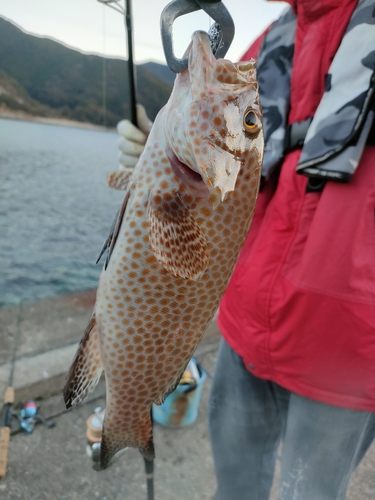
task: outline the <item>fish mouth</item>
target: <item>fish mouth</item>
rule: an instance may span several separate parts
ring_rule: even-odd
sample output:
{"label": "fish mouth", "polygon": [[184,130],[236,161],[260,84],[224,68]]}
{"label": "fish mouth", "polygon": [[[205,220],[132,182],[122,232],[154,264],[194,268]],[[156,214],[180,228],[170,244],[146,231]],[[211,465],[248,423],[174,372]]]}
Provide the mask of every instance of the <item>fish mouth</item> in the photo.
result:
{"label": "fish mouth", "polygon": [[180,161],[176,154],[171,150],[169,149],[166,153],[170,163],[172,169],[174,173],[184,184],[192,187],[196,190],[203,194],[209,194],[208,189],[201,175],[197,172],[193,170],[187,165]]}

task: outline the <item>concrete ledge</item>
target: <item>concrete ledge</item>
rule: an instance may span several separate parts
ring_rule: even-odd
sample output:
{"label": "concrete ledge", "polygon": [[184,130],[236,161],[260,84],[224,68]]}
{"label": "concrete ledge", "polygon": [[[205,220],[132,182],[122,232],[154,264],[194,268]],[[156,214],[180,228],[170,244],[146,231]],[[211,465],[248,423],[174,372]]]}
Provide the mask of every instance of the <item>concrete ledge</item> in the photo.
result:
{"label": "concrete ledge", "polygon": [[[75,343],[68,346],[48,350],[47,352],[22,357],[16,360],[13,385],[15,392],[15,403],[22,402],[29,400],[45,399],[53,395],[62,394],[65,378],[79,343]],[[202,354],[216,348],[218,343],[219,335],[218,329],[215,320],[209,326],[203,338],[197,348],[196,355]],[[8,385],[11,368],[11,361],[0,366],[0,396],[4,393]]]}
{"label": "concrete ledge", "polygon": [[[15,392],[15,402],[26,401],[30,399],[36,399],[45,398],[57,394],[62,391],[66,374],[77,348],[77,344],[73,344],[62,348],[54,349],[44,353],[18,359],[15,364],[15,368],[13,385]],[[11,363],[9,362],[0,367],[0,390],[2,395],[8,385],[11,368]]]}

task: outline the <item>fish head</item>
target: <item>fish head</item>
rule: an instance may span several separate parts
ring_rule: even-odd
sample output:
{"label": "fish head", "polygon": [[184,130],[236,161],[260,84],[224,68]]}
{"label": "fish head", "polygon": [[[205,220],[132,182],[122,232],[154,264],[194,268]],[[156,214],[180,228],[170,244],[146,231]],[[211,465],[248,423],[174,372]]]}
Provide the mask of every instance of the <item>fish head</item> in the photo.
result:
{"label": "fish head", "polygon": [[165,128],[168,147],[167,154],[174,172],[185,182],[211,197],[214,208],[224,200],[229,192],[235,189],[236,181],[240,171],[254,160],[261,166],[263,150],[263,141],[261,109],[256,78],[256,61],[233,63],[225,59],[216,59],[212,53],[208,35],[204,32],[194,32],[191,43],[186,52],[188,56],[188,69],[177,76],[172,94],[166,106],[165,119]]}

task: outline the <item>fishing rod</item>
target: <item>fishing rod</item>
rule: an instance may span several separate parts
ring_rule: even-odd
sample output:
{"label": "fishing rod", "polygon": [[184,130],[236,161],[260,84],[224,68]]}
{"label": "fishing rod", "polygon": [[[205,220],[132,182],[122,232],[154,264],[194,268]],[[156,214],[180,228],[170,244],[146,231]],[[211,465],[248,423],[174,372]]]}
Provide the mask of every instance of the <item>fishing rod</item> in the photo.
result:
{"label": "fishing rod", "polygon": [[14,402],[14,392],[13,383],[16,357],[20,332],[21,314],[22,308],[22,304],[20,301],[19,306],[16,328],[14,339],[14,345],[8,386],[5,392],[4,397],[3,424],[0,430],[0,478],[5,477],[6,473],[11,426],[12,410],[12,406]]}
{"label": "fishing rod", "polygon": [[[131,0],[125,0],[125,15],[124,17],[127,34],[128,62],[128,75],[129,81],[130,103],[131,121],[134,126],[138,128],[138,124],[136,108],[136,97],[135,74],[135,69],[133,53],[133,40],[132,17],[132,13]],[[154,500],[154,460],[151,461],[144,459],[144,464],[146,477],[147,491],[147,500]],[[152,409],[150,411],[151,425],[153,428],[153,420]]]}
{"label": "fishing rod", "polygon": [[[128,62],[128,75],[129,81],[130,103],[131,121],[134,126],[138,128],[138,124],[136,108],[136,97],[135,74],[135,69],[133,53],[133,40],[132,17],[132,13],[131,0],[125,0],[125,23],[127,34]],[[146,477],[147,491],[147,500],[154,500],[154,460],[151,461],[144,459],[144,464]],[[153,420],[152,407],[150,411],[151,425],[153,428]]]}
{"label": "fishing rod", "polygon": [[128,75],[130,99],[130,112],[131,122],[138,128],[137,114],[136,109],[137,97],[136,99],[135,67],[133,53],[133,37],[132,14],[132,9],[131,0],[125,0],[124,7],[121,6],[117,3],[121,0],[97,0],[101,3],[103,3],[114,10],[120,13],[124,16],[124,22],[127,35],[128,63]]}
{"label": "fishing rod", "polygon": [[[124,20],[127,36],[128,60],[128,72],[130,101],[130,115],[132,124],[138,128],[138,124],[136,106],[137,100],[136,95],[135,72],[135,68],[133,50],[133,42],[132,9],[131,0],[125,0],[124,8],[120,7],[117,2],[120,0],[97,0],[102,3],[103,3],[124,15]],[[154,462],[144,459],[147,487],[147,500],[154,500]],[[153,421],[152,410],[151,411],[151,425],[153,425]],[[114,3],[117,5],[110,5]]]}
{"label": "fishing rod", "polygon": [[146,475],[147,493],[147,500],[154,500],[154,462],[152,459],[151,461],[144,459],[145,471]]}
{"label": "fishing rod", "polygon": [[137,115],[136,110],[136,96],[135,73],[135,68],[133,54],[133,40],[132,17],[132,13],[131,0],[125,0],[125,24],[127,32],[128,61],[129,88],[130,96],[130,102],[131,120],[134,126],[138,127]]}

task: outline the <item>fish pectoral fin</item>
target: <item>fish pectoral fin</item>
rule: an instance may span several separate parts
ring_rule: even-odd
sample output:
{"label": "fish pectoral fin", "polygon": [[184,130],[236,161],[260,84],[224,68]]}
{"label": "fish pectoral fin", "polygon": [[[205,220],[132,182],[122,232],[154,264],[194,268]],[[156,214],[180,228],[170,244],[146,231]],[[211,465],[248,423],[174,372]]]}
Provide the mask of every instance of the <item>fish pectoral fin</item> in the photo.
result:
{"label": "fish pectoral fin", "polygon": [[207,245],[206,239],[198,224],[178,194],[165,196],[160,193],[150,193],[148,205],[148,224],[150,244],[157,260],[166,269],[176,276],[189,279],[194,281],[200,278],[208,266]]}
{"label": "fish pectoral fin", "polygon": [[125,191],[127,189],[130,178],[133,172],[133,169],[128,169],[126,170],[121,170],[109,173],[106,174],[107,183],[109,187],[117,190],[121,190]]}
{"label": "fish pectoral fin", "polygon": [[150,410],[138,416],[137,420],[132,427],[126,426],[126,430],[122,429],[118,422],[118,419],[113,419],[112,416],[121,415],[121,411],[116,411],[111,407],[111,403],[107,403],[106,412],[104,420],[100,450],[100,469],[106,469],[109,465],[112,458],[117,452],[127,447],[138,448],[140,452],[146,460],[152,461],[155,457],[151,417]]}
{"label": "fish pectoral fin", "polygon": [[101,356],[99,332],[94,313],[86,329],[83,337],[79,345],[76,353],[66,378],[63,394],[65,403],[67,408],[80,404],[86,399],[96,386],[103,370],[103,366]]}

